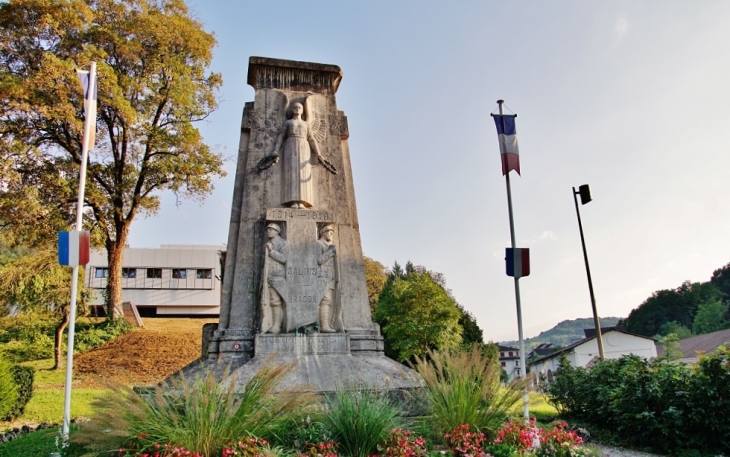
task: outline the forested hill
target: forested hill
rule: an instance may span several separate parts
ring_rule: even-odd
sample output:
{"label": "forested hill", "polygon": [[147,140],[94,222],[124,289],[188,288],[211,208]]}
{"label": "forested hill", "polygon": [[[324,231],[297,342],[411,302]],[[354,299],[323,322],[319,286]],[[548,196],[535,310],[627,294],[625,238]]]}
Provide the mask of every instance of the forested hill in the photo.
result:
{"label": "forested hill", "polygon": [[[584,334],[583,330],[587,328],[594,328],[593,317],[589,318],[582,318],[571,320],[566,320],[559,323],[554,327],[548,330],[542,332],[536,337],[525,339],[525,348],[528,351],[540,344],[549,342],[561,346],[566,346],[576,339],[584,338]],[[601,317],[601,327],[606,327],[615,326],[620,319],[617,317]],[[498,343],[504,346],[518,347],[519,341],[506,341]]]}

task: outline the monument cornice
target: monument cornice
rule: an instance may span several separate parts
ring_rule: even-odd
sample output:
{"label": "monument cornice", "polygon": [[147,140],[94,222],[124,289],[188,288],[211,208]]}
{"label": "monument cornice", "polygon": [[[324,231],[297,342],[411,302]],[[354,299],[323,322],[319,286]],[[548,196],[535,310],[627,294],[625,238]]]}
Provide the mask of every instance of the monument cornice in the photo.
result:
{"label": "monument cornice", "polygon": [[336,93],[343,74],[341,68],[335,65],[304,62],[251,56],[249,60],[248,76],[247,81],[254,89],[275,89],[326,92]]}

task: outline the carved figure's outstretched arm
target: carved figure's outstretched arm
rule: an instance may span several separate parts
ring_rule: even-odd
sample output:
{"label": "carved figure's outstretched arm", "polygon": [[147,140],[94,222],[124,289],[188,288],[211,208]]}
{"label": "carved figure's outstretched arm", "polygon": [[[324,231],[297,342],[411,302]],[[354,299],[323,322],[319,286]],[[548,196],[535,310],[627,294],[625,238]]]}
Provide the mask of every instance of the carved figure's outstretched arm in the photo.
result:
{"label": "carved figure's outstretched arm", "polygon": [[258,162],[257,167],[258,171],[262,171],[267,169],[272,166],[278,162],[280,157],[278,153],[281,147],[286,135],[286,122],[283,127],[277,136],[277,139],[271,153],[265,156]]}

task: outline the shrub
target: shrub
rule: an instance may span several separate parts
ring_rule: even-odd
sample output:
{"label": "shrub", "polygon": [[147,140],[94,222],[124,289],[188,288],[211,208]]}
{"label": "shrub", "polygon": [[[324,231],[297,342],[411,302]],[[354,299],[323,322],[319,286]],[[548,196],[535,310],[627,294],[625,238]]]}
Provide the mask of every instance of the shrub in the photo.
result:
{"label": "shrub", "polygon": [[[289,415],[305,414],[316,398],[315,394],[295,389],[276,390],[281,380],[291,369],[291,365],[270,365],[266,364],[239,392],[235,388],[235,378],[225,383],[219,383],[213,373],[208,372],[189,383],[181,376],[141,396],[126,386],[116,386],[113,394],[97,401],[93,404],[99,412],[72,437],[74,441],[100,449],[113,449],[121,443],[134,446],[137,451],[153,450],[156,444],[170,444],[207,456],[218,454],[227,443],[235,443],[244,437],[255,436],[263,438]],[[229,374],[227,369],[222,378],[227,380]]]}
{"label": "shrub", "polygon": [[18,389],[14,380],[12,368],[9,363],[1,359],[0,360],[0,418],[6,417],[14,407],[18,398]]}
{"label": "shrub", "polygon": [[0,318],[0,343],[2,343],[2,355],[5,359],[14,363],[43,359],[53,357],[54,336],[54,329],[57,324],[57,317],[51,313],[43,312],[25,312],[19,314]]}
{"label": "shrub", "polygon": [[527,425],[520,419],[514,419],[510,422],[506,422],[502,428],[497,431],[498,436],[494,441],[495,444],[500,444],[509,446],[513,448],[519,453],[523,453],[531,449],[535,441],[539,440],[541,433],[537,427],[534,418],[531,418]]}
{"label": "shrub", "polygon": [[503,387],[500,382],[501,369],[497,360],[475,345],[469,350],[459,350],[429,351],[427,359],[417,358],[416,369],[424,379],[428,387],[427,397],[431,414],[430,419],[437,436],[441,436],[454,430],[461,425],[465,424],[483,433],[490,438],[495,436],[498,428],[507,417],[509,409],[519,400],[525,386],[524,381],[515,381]]}
{"label": "shrub", "polygon": [[323,419],[325,426],[333,440],[337,442],[341,451],[346,455],[356,457],[365,457],[376,453],[378,447],[388,436],[390,430],[401,426],[401,411],[383,394],[375,392],[357,390],[353,387],[346,389],[341,386],[336,389],[334,398],[328,400],[328,409]]}
{"label": "shrub", "polygon": [[614,360],[599,361],[592,369],[575,368],[563,363],[555,380],[548,388],[549,397],[563,415],[597,427],[601,433],[619,444],[648,447],[660,452],[676,452],[683,449],[697,449],[706,452],[730,452],[730,425],[727,412],[730,408],[730,355],[726,349],[722,348],[714,354],[702,357],[694,369],[681,364],[645,360],[633,355]]}
{"label": "shrub", "polygon": [[378,446],[381,457],[428,457],[429,453],[426,447],[426,443],[424,438],[420,436],[416,437],[411,436],[409,431],[398,428],[390,431],[382,445]]}
{"label": "shrub", "polygon": [[30,400],[33,394],[34,378],[35,370],[31,367],[16,365],[11,368],[11,372],[14,384],[16,385],[17,396],[15,403],[9,410],[4,417],[4,420],[12,420],[22,415],[25,407]]}
{"label": "shrub", "polygon": [[124,319],[117,319],[115,320],[105,320],[97,324],[83,325],[77,325],[77,332],[74,339],[74,351],[80,353],[88,351],[116,338],[117,337],[130,331],[133,327]]}
{"label": "shrub", "polygon": [[449,434],[444,435],[445,441],[449,449],[455,457],[485,457],[487,455],[483,448],[484,443],[486,439],[485,435],[481,432],[470,432],[469,424],[462,424]]}

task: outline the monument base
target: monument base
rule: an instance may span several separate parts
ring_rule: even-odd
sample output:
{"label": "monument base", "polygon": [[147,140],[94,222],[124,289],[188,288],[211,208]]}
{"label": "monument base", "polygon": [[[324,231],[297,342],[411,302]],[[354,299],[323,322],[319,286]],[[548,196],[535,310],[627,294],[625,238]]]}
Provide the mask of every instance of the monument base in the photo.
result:
{"label": "monument base", "polygon": [[253,353],[234,349],[224,352],[210,353],[207,359],[197,361],[180,370],[187,380],[211,371],[225,386],[233,380],[234,389],[241,389],[266,363],[293,364],[292,369],[279,384],[278,390],[295,387],[318,392],[330,397],[339,389],[353,389],[383,392],[400,405],[410,416],[423,414],[423,396],[425,385],[421,377],[413,370],[383,355],[383,342],[378,330],[356,329],[341,333],[317,333],[306,335],[284,334],[256,334],[253,339],[236,343],[226,339],[225,345],[242,348],[246,346],[253,349]]}

